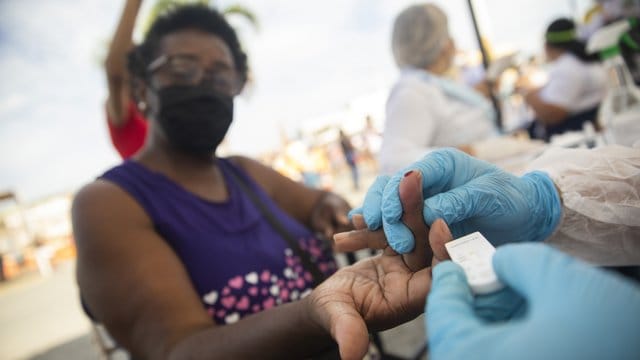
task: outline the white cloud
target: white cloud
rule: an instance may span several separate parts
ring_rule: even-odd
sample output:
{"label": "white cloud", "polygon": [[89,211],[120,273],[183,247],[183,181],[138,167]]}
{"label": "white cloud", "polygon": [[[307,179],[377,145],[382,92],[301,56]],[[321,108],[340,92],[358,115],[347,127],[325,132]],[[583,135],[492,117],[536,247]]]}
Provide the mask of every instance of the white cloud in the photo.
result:
{"label": "white cloud", "polygon": [[11,112],[19,109],[27,103],[27,99],[23,94],[19,93],[10,93],[7,97],[0,99],[0,118],[4,117],[7,114]]}
{"label": "white cloud", "polygon": [[0,33],[4,35],[0,47],[0,78],[4,79],[0,92],[0,118],[0,188],[15,189],[22,198],[30,199],[74,187],[91,178],[117,160],[108,140],[102,107],[105,93],[102,72],[97,62],[92,58],[102,39],[108,38],[111,24],[116,18],[116,9],[112,1],[70,3],[60,0],[41,1],[25,0],[18,2],[1,2],[0,7]]}

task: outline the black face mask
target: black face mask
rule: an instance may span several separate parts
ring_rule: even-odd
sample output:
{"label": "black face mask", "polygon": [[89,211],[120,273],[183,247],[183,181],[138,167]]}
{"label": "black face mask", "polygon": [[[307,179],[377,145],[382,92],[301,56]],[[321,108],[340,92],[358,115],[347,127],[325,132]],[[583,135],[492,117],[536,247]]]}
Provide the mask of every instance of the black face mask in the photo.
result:
{"label": "black face mask", "polygon": [[158,91],[159,103],[159,112],[157,118],[159,124],[163,129],[170,143],[183,152],[200,156],[212,155],[227,133],[233,118],[233,97],[219,94],[209,86],[198,85],[196,86],[169,86]]}

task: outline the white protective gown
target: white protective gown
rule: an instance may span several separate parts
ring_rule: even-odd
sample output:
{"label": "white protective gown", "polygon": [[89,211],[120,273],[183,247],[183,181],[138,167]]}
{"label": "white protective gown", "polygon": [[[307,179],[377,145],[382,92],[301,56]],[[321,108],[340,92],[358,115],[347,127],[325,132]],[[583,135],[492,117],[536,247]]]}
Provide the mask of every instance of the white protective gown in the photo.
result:
{"label": "white protective gown", "polygon": [[588,149],[574,149],[554,148],[546,152],[532,163],[529,170],[542,170],[549,174],[560,191],[563,204],[562,222],[547,242],[570,254],[600,266],[615,266],[640,265],[640,148],[634,148],[618,146],[607,146],[602,148]]}

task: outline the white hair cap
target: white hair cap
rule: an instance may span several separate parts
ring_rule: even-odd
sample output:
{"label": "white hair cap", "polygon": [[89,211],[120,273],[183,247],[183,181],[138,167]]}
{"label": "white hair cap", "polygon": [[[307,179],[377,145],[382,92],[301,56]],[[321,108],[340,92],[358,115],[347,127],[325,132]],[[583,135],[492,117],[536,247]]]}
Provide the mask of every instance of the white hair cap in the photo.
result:
{"label": "white hair cap", "polygon": [[392,37],[392,49],[397,65],[400,67],[410,66],[418,68],[424,68],[432,64],[440,55],[443,48],[449,38],[448,23],[446,15],[441,9],[434,5],[429,4],[414,5],[406,9],[399,14],[395,20]]}

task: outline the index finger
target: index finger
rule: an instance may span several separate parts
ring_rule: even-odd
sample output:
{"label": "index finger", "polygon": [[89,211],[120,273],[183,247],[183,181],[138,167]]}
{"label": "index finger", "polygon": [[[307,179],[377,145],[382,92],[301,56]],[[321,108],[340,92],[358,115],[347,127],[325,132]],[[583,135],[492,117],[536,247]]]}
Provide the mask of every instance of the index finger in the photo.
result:
{"label": "index finger", "polygon": [[384,249],[388,246],[384,232],[381,230],[372,231],[367,229],[361,216],[359,214],[360,219],[353,218],[354,226],[357,230],[335,234],[333,238],[335,244],[334,249],[339,252],[351,252],[366,249]]}
{"label": "index finger", "polygon": [[335,234],[333,238],[335,244],[334,249],[339,252],[351,252],[366,249],[385,249],[388,245],[383,231],[381,230],[372,231],[366,229],[362,230],[357,230]]}

